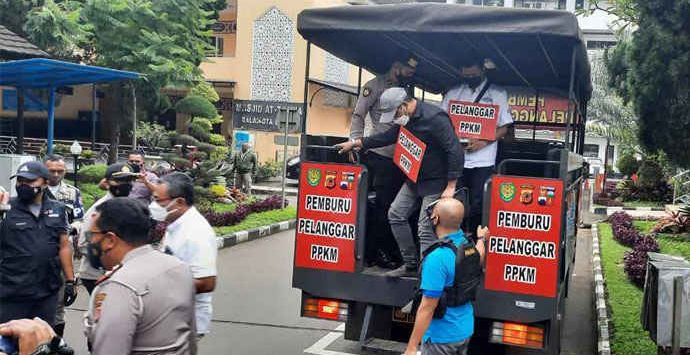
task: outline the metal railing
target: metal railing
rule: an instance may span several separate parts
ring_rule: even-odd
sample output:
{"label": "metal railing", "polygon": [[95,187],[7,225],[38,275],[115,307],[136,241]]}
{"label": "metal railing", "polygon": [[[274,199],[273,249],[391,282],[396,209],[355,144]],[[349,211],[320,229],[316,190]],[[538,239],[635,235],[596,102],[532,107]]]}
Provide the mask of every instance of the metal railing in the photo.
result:
{"label": "metal railing", "polygon": [[[24,137],[23,142],[24,154],[34,155],[40,157],[44,156],[47,149],[47,140],[43,138],[36,138]],[[13,136],[0,136],[0,154],[15,154],[18,148],[17,137]],[[97,142],[93,151],[95,160],[101,162],[107,162],[112,144]],[[167,152],[172,150],[138,145],[136,151],[146,155],[156,155],[162,152]],[[118,160],[127,159],[127,154],[132,150],[132,146],[120,144],[118,151]],[[55,145],[60,144],[70,146],[75,140],[54,140]],[[86,149],[90,149],[91,145],[91,141],[78,141]]]}
{"label": "metal railing", "polygon": [[685,170],[676,175],[672,177],[673,191],[673,204],[677,204],[679,202],[682,204],[690,204],[690,170]]}

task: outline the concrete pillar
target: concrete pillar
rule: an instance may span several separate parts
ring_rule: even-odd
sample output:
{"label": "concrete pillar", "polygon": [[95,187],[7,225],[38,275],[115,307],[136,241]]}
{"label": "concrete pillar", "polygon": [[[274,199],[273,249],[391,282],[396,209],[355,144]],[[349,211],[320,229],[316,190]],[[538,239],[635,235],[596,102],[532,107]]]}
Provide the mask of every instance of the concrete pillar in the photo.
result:
{"label": "concrete pillar", "polygon": [[576,11],[575,10],[576,0],[566,0],[566,10],[572,12]]}

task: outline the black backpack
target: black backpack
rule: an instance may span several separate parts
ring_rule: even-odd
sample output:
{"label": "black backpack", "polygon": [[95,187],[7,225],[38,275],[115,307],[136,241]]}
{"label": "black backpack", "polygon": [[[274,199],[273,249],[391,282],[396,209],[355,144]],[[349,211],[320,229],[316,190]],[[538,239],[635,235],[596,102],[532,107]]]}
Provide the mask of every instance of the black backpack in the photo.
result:
{"label": "black backpack", "polygon": [[[426,249],[423,254],[422,263],[430,253],[439,248],[443,247],[450,248],[456,254],[455,265],[455,272],[453,285],[445,287],[434,313],[434,318],[439,319],[444,317],[448,307],[455,307],[463,305],[476,299],[476,295],[483,273],[481,263],[480,255],[473,242],[468,241],[458,248],[450,239],[446,239],[437,241]],[[422,299],[421,284],[421,269],[420,267],[419,278],[419,283],[412,306],[412,311],[415,315]]]}

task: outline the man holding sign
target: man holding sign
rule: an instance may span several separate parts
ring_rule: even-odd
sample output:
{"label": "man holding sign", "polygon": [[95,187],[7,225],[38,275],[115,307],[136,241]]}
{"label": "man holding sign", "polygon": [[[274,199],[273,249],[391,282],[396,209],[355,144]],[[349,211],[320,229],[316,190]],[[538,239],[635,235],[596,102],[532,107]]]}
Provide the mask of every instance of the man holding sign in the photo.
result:
{"label": "man holding sign", "polygon": [[461,84],[449,90],[444,96],[441,107],[453,120],[456,133],[461,140],[466,143],[464,166],[460,185],[469,189],[469,208],[467,229],[474,232],[481,223],[483,189],[485,183],[493,173],[497,152],[497,141],[505,137],[508,132],[508,128],[513,122],[509,109],[506,90],[499,86],[489,83],[486,77],[486,69],[485,62],[481,60],[472,60],[463,64],[460,70]]}
{"label": "man holding sign", "polygon": [[418,227],[421,253],[436,240],[431,223],[425,212],[427,205],[441,197],[454,197],[456,182],[462,173],[463,155],[447,114],[435,106],[419,101],[412,97],[402,88],[390,88],[381,95],[380,100],[381,120],[393,121],[398,124],[384,132],[352,141],[339,144],[341,154],[354,150],[366,150],[396,143],[394,158],[394,163],[407,175],[407,181],[399,191],[388,212],[388,218],[394,235],[403,258],[404,265],[397,269],[391,271],[386,275],[395,277],[416,275],[418,260],[414,238],[408,220],[412,213],[421,206]]}

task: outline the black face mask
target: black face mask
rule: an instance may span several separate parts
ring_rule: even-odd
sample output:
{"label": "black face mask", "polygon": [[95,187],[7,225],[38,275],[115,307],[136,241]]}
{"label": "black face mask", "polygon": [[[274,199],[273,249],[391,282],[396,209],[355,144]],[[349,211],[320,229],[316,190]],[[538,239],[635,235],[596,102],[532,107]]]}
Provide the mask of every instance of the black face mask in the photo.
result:
{"label": "black face mask", "polygon": [[132,184],[126,183],[128,184],[121,184],[113,186],[109,186],[109,190],[111,194],[115,197],[127,197],[129,194],[132,188]]}
{"label": "black face mask", "polygon": [[472,88],[475,88],[481,84],[482,80],[483,80],[481,76],[475,76],[471,77],[464,77],[463,80],[466,83]]}
{"label": "black face mask", "polygon": [[18,184],[16,187],[17,196],[19,200],[23,202],[28,203],[34,200],[38,194],[42,191],[42,187],[33,187],[28,185],[22,184]]}
{"label": "black face mask", "polygon": [[141,166],[137,164],[130,164],[130,166],[131,166],[134,173],[140,173],[141,169]]}
{"label": "black face mask", "polygon": [[103,254],[102,248],[99,243],[93,243],[89,242],[87,245],[87,257],[90,263],[94,268],[99,269],[103,269],[104,267],[100,258]]}

